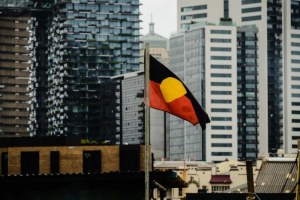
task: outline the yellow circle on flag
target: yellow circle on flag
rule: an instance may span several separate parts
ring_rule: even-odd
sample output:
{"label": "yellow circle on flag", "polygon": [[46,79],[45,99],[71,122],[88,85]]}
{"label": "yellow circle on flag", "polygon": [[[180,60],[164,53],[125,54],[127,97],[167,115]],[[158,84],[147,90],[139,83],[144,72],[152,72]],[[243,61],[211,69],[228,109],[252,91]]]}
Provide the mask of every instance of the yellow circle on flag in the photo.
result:
{"label": "yellow circle on flag", "polygon": [[172,77],[168,77],[162,81],[160,85],[160,89],[164,98],[167,103],[171,102],[176,99],[185,95],[187,92],[181,81]]}

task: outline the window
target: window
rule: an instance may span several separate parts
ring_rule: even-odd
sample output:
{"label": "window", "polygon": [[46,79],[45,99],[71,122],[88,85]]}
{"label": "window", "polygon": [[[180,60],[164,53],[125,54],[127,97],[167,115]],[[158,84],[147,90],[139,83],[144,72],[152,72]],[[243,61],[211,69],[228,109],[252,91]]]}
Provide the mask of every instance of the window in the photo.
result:
{"label": "window", "polygon": [[212,143],[211,146],[214,147],[232,147],[232,144],[230,143]]}
{"label": "window", "polygon": [[291,79],[294,80],[299,81],[300,79],[300,77],[298,77],[292,76]]}
{"label": "window", "polygon": [[226,39],[212,38],[211,41],[213,43],[231,43],[231,39]]}
{"label": "window", "polygon": [[217,73],[211,73],[211,77],[223,77],[221,78],[226,77],[231,77],[231,74]]}
{"label": "window", "polygon": [[292,119],[292,122],[295,123],[300,123],[300,119]]}
{"label": "window", "polygon": [[214,95],[230,95],[233,93],[230,91],[211,91],[211,94]]}
{"label": "window", "polygon": [[231,50],[231,48],[219,47],[211,47],[211,51],[223,51],[230,52]]}
{"label": "window", "polygon": [[294,42],[293,43],[292,41],[291,46],[300,47],[300,43]]}
{"label": "window", "polygon": [[228,139],[232,138],[232,135],[226,135],[222,134],[222,135],[213,134],[212,133],[211,138],[220,139]]}
{"label": "window", "polygon": [[101,151],[83,151],[83,173],[100,173],[101,171]]}
{"label": "window", "polygon": [[292,128],[292,131],[300,131],[300,128]]}
{"label": "window", "polygon": [[214,121],[232,121],[232,118],[230,117],[211,117],[211,120]]}
{"label": "window", "polygon": [[300,34],[291,34],[291,37],[294,38],[300,38]]}
{"label": "window", "polygon": [[181,20],[188,20],[200,18],[204,18],[207,17],[207,13],[201,13],[201,14],[187,15],[185,15],[181,16]]}
{"label": "window", "polygon": [[50,173],[53,174],[59,174],[60,170],[60,155],[59,151],[51,151],[50,154]]}
{"label": "window", "polygon": [[249,17],[242,17],[242,21],[244,22],[245,21],[250,21],[261,20],[261,16],[253,16]]}
{"label": "window", "polygon": [[39,174],[39,152],[35,151],[31,151],[33,152],[21,152],[21,174],[25,175],[26,174]]}
{"label": "window", "polygon": [[[228,108],[213,108],[212,107],[211,112],[232,112],[232,109]],[[299,112],[300,112],[300,111],[299,110]]]}
{"label": "window", "polygon": [[232,156],[232,152],[211,152],[211,155],[214,156]]}
{"label": "window", "polygon": [[120,146],[120,170],[121,172],[132,171],[139,171],[140,167],[140,150],[139,146],[135,146],[123,145],[124,146]]}
{"label": "window", "polygon": [[227,190],[231,187],[229,186],[212,186],[212,192],[218,191],[222,191]]}
{"label": "window", "polygon": [[242,13],[246,13],[257,12],[261,11],[261,7],[254,7],[250,8],[246,8],[242,9]]}
{"label": "window", "polygon": [[296,93],[292,93],[292,97],[300,97],[300,94]]}
{"label": "window", "polygon": [[232,100],[222,100],[224,99],[220,100],[215,100],[217,99],[213,100],[215,99],[211,100],[211,103],[220,104],[231,104],[232,102]]}
{"label": "window", "polygon": [[183,7],[181,8],[181,12],[188,12],[198,10],[202,10],[207,9],[207,5],[196,5],[198,6]]}
{"label": "window", "polygon": [[231,60],[231,56],[211,56],[211,60]]}
{"label": "window", "polygon": [[291,54],[294,55],[300,55],[300,51],[291,51]]}
{"label": "window", "polygon": [[231,69],[231,65],[223,65],[213,64],[212,66],[211,64],[211,69]]}
{"label": "window", "polygon": [[300,60],[296,59],[293,59],[292,58],[291,63],[295,63],[299,64],[300,62]]}
{"label": "window", "polygon": [[242,5],[248,4],[261,3],[261,0],[242,0]]}
{"label": "window", "polygon": [[300,139],[300,136],[292,136],[292,140],[296,140]]}
{"label": "window", "polygon": [[291,71],[294,72],[300,72],[300,68],[291,68]]}
{"label": "window", "polygon": [[231,86],[232,85],[231,82],[211,82],[211,86]]}
{"label": "window", "polygon": [[211,30],[211,32],[210,30],[211,34],[231,34],[231,30]]}
{"label": "window", "polygon": [[211,129],[214,130],[232,130],[232,126],[211,126]]}
{"label": "window", "polygon": [[1,175],[6,176],[8,175],[8,152],[2,152],[1,155]]}

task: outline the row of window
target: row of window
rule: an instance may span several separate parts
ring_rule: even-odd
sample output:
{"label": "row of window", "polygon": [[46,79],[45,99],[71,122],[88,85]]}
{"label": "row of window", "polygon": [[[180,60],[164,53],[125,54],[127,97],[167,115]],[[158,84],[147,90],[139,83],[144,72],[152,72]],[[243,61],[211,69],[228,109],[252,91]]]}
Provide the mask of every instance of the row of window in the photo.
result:
{"label": "row of window", "polygon": [[232,126],[211,126],[211,129],[214,130],[232,130]]}
{"label": "row of window", "polygon": [[211,47],[211,51],[222,51],[231,52],[231,48],[223,47]]}
{"label": "row of window", "polygon": [[232,100],[220,99],[215,99],[211,100],[211,103],[218,104],[231,104],[232,102]]}
{"label": "row of window", "polygon": [[226,73],[211,73],[211,77],[218,78],[229,78],[233,75]]}
{"label": "row of window", "polygon": [[257,12],[261,11],[261,7],[254,7],[250,8],[246,8],[242,9],[242,13],[246,13]]}
{"label": "row of window", "polygon": [[300,55],[300,51],[291,51],[291,54],[294,55]]}
{"label": "row of window", "polygon": [[211,60],[231,60],[231,56],[211,56]]}
{"label": "row of window", "polygon": [[232,112],[232,109],[230,108],[213,108],[212,107],[211,112]]}
{"label": "row of window", "polygon": [[291,37],[294,38],[300,38],[300,34],[291,34]]}
{"label": "row of window", "polygon": [[214,156],[232,156],[232,152],[211,152],[211,155]]}
{"label": "row of window", "polygon": [[224,134],[213,134],[212,133],[211,138],[218,139],[231,139],[232,137],[232,135]]}
{"label": "row of window", "polygon": [[222,87],[227,86],[229,86],[227,87],[232,86],[232,83],[230,82],[211,82],[211,86],[224,86]]}
{"label": "row of window", "polygon": [[230,91],[211,91],[211,94],[214,95],[230,95],[233,93]]}
{"label": "row of window", "polygon": [[231,187],[229,186],[212,186],[212,192],[220,191],[224,191],[229,189]]}
{"label": "row of window", "polygon": [[214,121],[232,121],[232,117],[211,117],[211,120]]}
{"label": "row of window", "polygon": [[231,69],[231,65],[217,64],[212,64],[211,67],[211,69]]}
{"label": "row of window", "polygon": [[231,43],[231,39],[216,38],[212,38],[210,41],[210,42],[215,43]]}
{"label": "row of window", "polygon": [[200,14],[186,15],[181,16],[181,20],[188,20],[200,18],[206,18],[207,17],[207,13],[200,13]]}
{"label": "row of window", "polygon": [[188,12],[192,11],[201,10],[207,9],[207,5],[198,5],[196,6],[182,7],[181,10],[181,12]]}
{"label": "row of window", "polygon": [[243,22],[248,21],[252,21],[261,20],[261,16],[260,15],[258,16],[254,16],[246,17],[242,17],[242,20]]}
{"label": "row of window", "polygon": [[210,33],[213,34],[231,34],[231,30],[211,30]]}
{"label": "row of window", "polygon": [[261,0],[242,0],[242,5],[251,4],[257,3],[261,3]]}

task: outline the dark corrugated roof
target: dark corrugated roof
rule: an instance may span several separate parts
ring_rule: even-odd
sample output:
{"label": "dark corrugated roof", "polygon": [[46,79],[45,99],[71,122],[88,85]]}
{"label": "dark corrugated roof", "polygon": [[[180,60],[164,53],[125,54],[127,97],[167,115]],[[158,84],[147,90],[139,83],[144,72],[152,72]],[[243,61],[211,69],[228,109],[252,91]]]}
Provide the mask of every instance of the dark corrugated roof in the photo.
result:
{"label": "dark corrugated roof", "polygon": [[219,184],[224,184],[224,183],[228,184],[232,183],[231,178],[230,180],[230,175],[212,175],[211,178],[210,183]]}
{"label": "dark corrugated roof", "polygon": [[265,161],[262,165],[260,171],[256,180],[255,192],[258,193],[288,193],[293,192],[294,188],[296,184],[296,178],[297,168],[296,161],[285,162],[275,161],[277,162],[271,161]]}
{"label": "dark corrugated roof", "polygon": [[[23,188],[29,187],[32,188],[38,188],[43,187],[46,185],[51,185],[51,187],[56,188],[62,187],[67,184],[81,184],[90,185],[90,187],[97,187],[102,188],[111,187],[112,185],[116,188],[143,188],[145,181],[145,176],[144,172],[141,171],[137,172],[113,172],[97,174],[57,174],[25,175],[20,175],[0,176],[0,187],[8,189],[14,188],[19,186]],[[187,187],[187,183],[180,178],[175,172],[168,171],[164,172],[154,171],[150,173],[150,182],[153,183],[153,180],[166,188],[174,188]],[[157,185],[153,185],[154,189]]]}

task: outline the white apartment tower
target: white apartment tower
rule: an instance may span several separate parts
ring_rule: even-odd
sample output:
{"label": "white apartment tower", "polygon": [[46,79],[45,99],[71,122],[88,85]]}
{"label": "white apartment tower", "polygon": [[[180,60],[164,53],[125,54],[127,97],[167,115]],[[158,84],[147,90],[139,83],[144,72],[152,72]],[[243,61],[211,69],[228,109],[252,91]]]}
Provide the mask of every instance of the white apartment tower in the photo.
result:
{"label": "white apartment tower", "polygon": [[170,117],[170,159],[175,160],[189,159],[200,160],[205,160],[211,162],[219,162],[228,159],[237,159],[237,75],[236,71],[237,55],[236,49],[237,43],[237,30],[235,26],[231,25],[212,25],[204,24],[195,26],[189,30],[170,37],[170,68],[185,82],[187,86],[206,111],[210,117],[212,122],[207,127],[204,133],[199,126],[194,126],[187,122],[173,116]]}
{"label": "white apartment tower", "polygon": [[275,152],[280,148],[284,148],[286,153],[292,153],[296,151],[297,145],[297,141],[300,137],[299,131],[300,131],[300,90],[300,69],[299,65],[300,61],[300,0],[194,0],[178,0],[178,29],[189,27],[191,23],[202,21],[214,22],[218,22],[220,18],[231,19],[237,26],[254,25],[258,28],[257,36],[258,40],[258,100],[258,111],[259,115],[258,124],[259,155],[263,156],[269,152]]}

